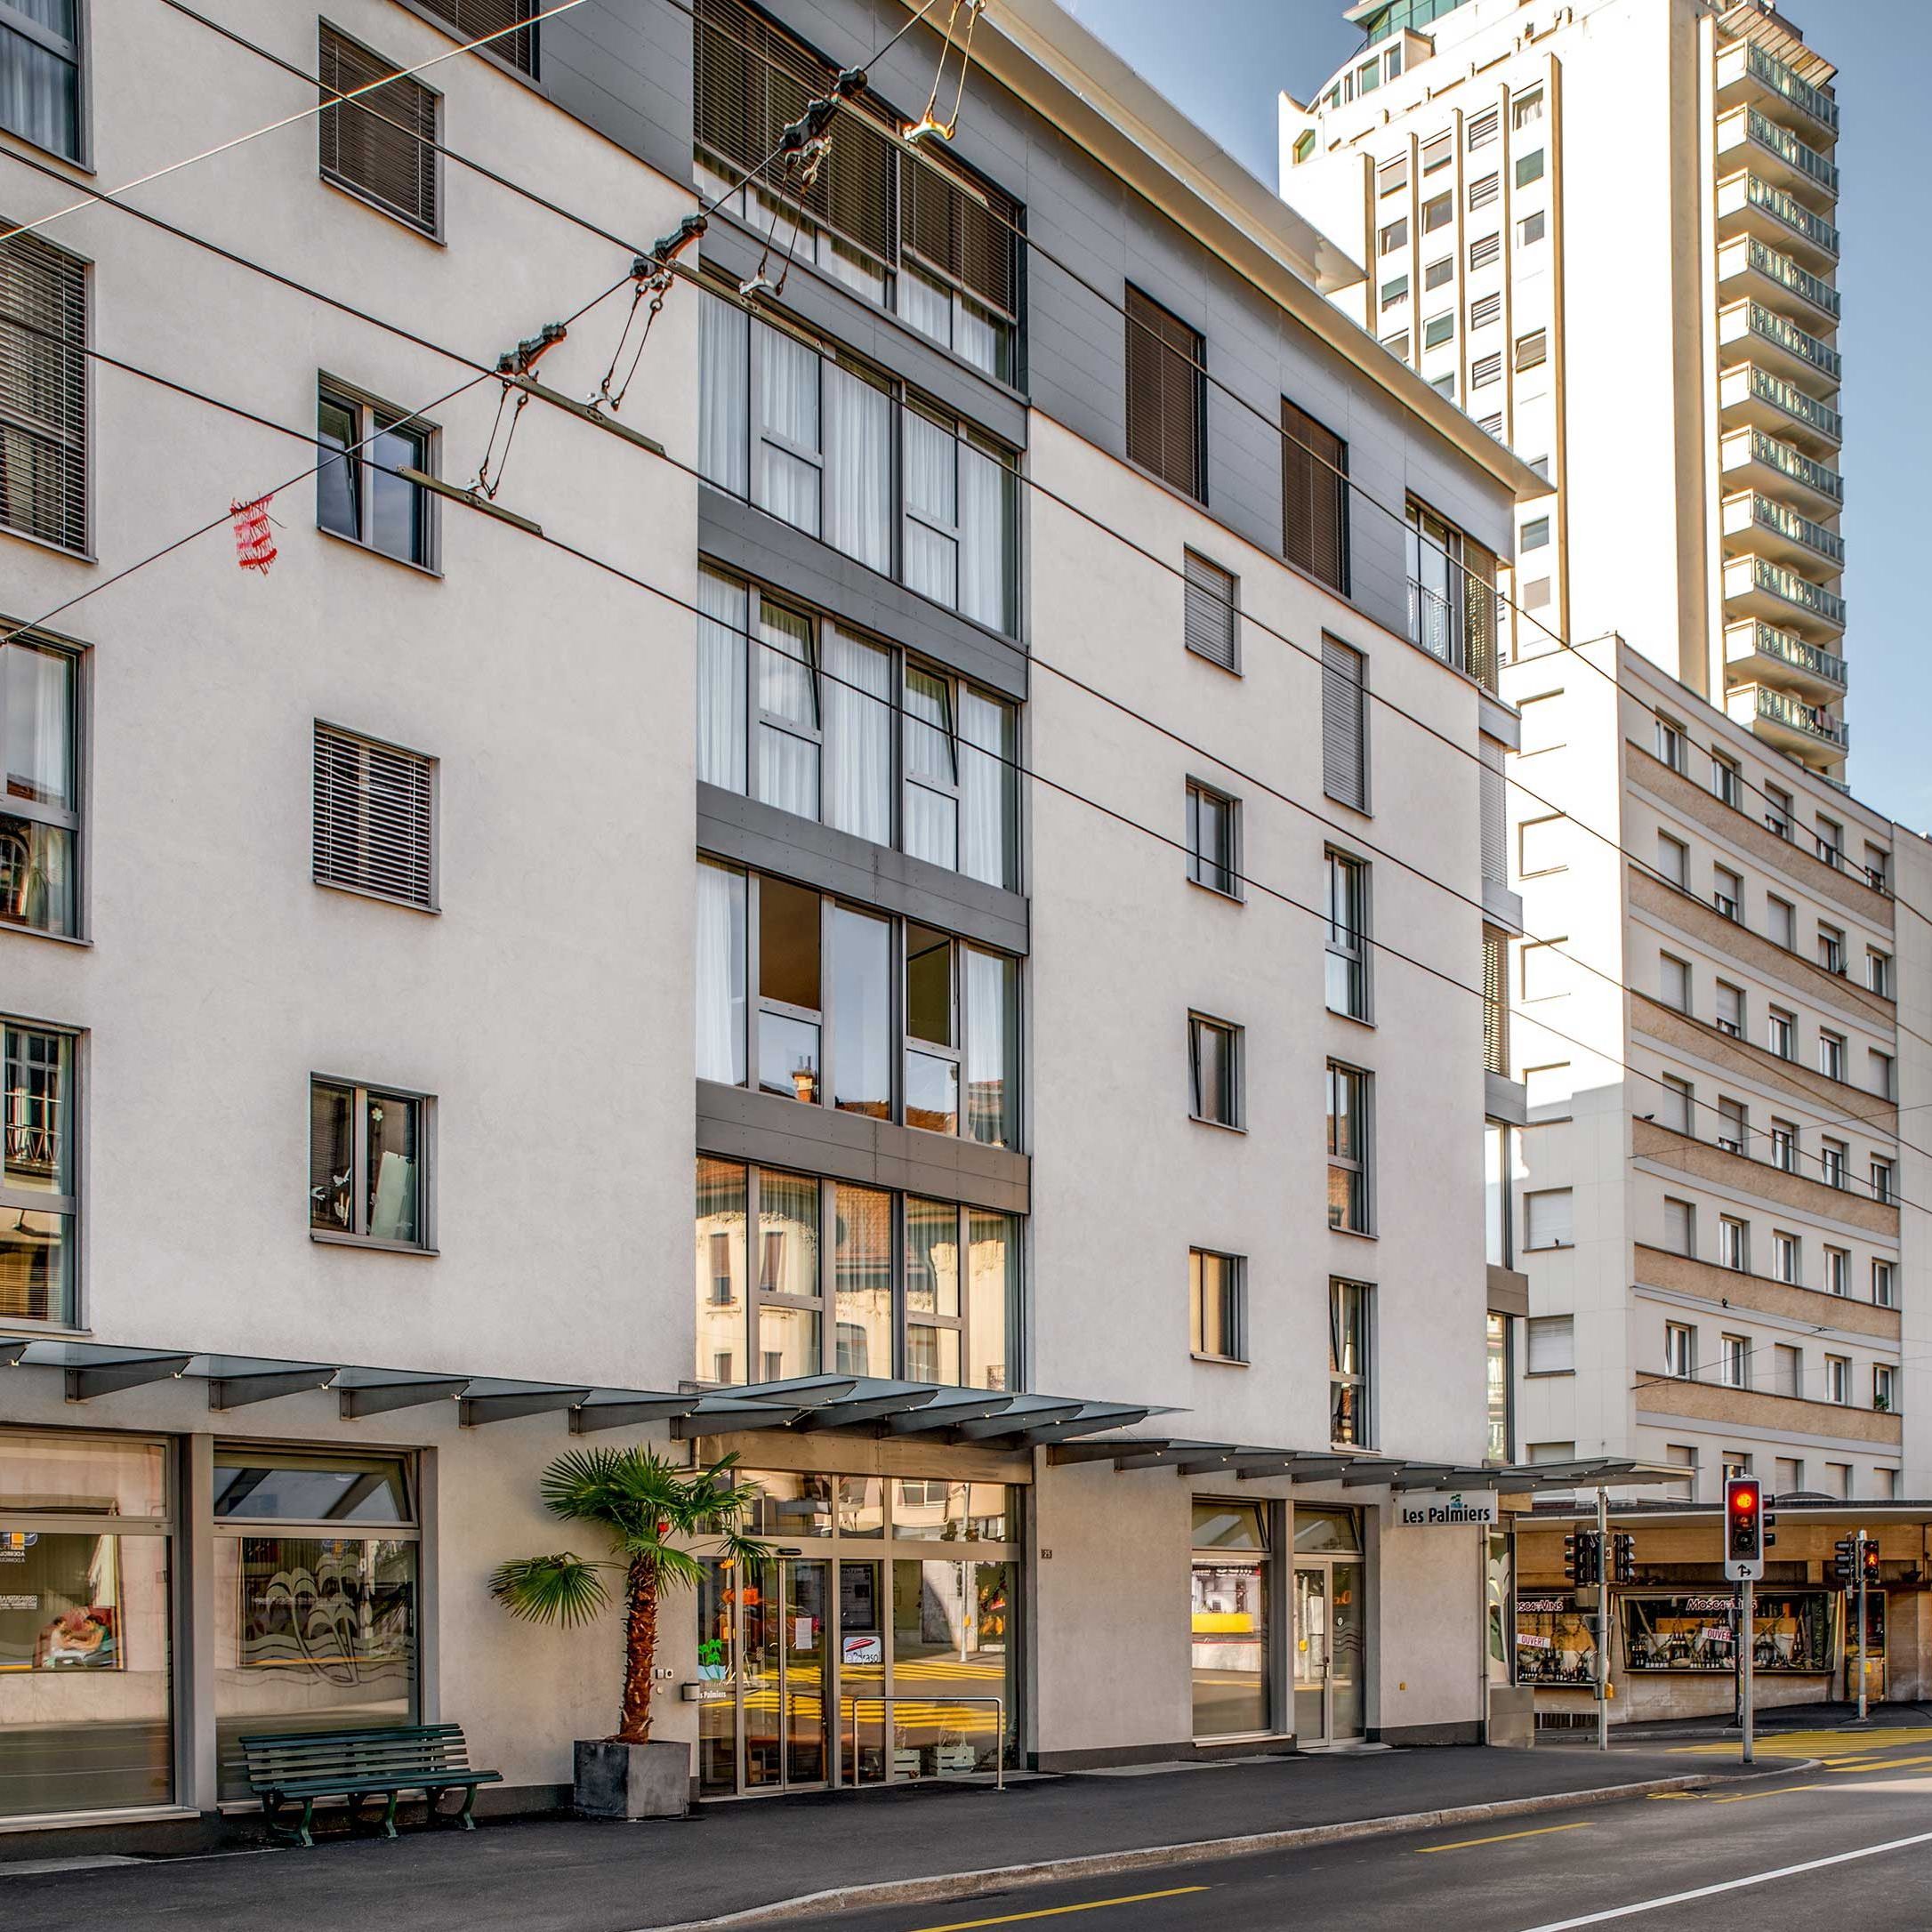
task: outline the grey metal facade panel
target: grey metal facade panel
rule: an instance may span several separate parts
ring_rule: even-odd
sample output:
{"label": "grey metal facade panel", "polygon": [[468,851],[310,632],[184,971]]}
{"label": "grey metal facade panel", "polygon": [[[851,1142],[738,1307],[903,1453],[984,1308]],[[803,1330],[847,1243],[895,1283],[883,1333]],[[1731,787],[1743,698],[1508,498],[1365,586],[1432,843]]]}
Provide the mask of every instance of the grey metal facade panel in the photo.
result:
{"label": "grey metal facade panel", "polygon": [[1485,1070],[1485,1119],[1514,1126],[1526,1126],[1528,1107],[1525,1085],[1494,1072]]}
{"label": "grey metal facade panel", "polygon": [[918,653],[998,693],[1020,700],[1028,694],[1027,664],[1024,647],[1008,641],[871,570],[818,540],[736,497],[706,486],[699,488],[699,549],[704,555]]}
{"label": "grey metal facade panel", "polygon": [[1529,1313],[1529,1281],[1526,1274],[1491,1263],[1487,1268],[1487,1312],[1511,1316],[1526,1316]]}
{"label": "grey metal facade panel", "polygon": [[[538,87],[555,105],[676,181],[690,179],[693,151],[694,48],[690,18],[661,0],[590,0],[590,4],[539,23]],[[624,232],[622,218],[606,218],[606,225]],[[656,237],[639,236],[640,246]]]}
{"label": "grey metal facade panel", "polygon": [[[922,337],[874,305],[832,281],[798,269],[786,278],[785,294],[774,305],[879,366],[893,371],[914,388],[1011,447],[1024,450],[1027,440],[1027,410],[1023,399]],[[747,279],[758,266],[765,241],[729,215],[713,214],[701,246],[702,259],[737,281]],[[790,231],[782,228],[770,273],[782,273],[782,244]]]}
{"label": "grey metal facade panel", "polygon": [[696,1147],[702,1154],[813,1173],[861,1184],[920,1194],[1021,1215],[1030,1212],[1030,1160],[1022,1154],[783,1098],[700,1080],[696,1083]]}
{"label": "grey metal facade panel", "polygon": [[852,898],[1015,954],[1026,954],[1029,941],[1028,904],[1025,898],[701,781],[697,787],[696,846],[704,852]]}

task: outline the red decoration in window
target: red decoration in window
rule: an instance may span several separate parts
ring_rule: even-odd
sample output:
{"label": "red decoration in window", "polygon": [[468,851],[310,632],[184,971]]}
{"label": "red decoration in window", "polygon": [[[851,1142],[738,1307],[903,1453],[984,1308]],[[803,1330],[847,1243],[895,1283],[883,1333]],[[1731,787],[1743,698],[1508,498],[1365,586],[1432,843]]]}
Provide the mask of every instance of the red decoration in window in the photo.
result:
{"label": "red decoration in window", "polygon": [[273,492],[248,503],[230,503],[238,567],[244,570],[255,569],[265,574],[278,554],[271,532],[269,508]]}

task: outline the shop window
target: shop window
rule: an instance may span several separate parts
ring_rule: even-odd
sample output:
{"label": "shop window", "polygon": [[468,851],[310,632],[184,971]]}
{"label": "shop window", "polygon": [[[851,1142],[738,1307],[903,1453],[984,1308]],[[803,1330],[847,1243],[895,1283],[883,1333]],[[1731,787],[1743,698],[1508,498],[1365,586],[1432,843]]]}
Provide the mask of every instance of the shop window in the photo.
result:
{"label": "shop window", "polygon": [[1191,1639],[1194,1736],[1206,1738],[1259,1734],[1271,1728],[1271,1690],[1268,1667],[1271,1564],[1266,1506],[1252,1503],[1202,1501],[1194,1504]]}

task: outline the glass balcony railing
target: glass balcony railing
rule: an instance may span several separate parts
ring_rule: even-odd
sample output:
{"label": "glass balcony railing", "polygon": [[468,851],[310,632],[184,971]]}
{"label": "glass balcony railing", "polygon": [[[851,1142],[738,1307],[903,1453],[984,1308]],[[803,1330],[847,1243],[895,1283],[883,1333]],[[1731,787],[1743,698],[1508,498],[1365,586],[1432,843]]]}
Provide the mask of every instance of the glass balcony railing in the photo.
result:
{"label": "glass balcony railing", "polygon": [[1839,254],[1839,230],[1830,221],[1808,209],[1784,192],[1755,175],[1746,177],[1746,199],[1753,205],[1765,210],[1834,258]]}
{"label": "glass balcony railing", "polygon": [[1756,109],[1746,109],[1746,125],[1751,137],[1778,154],[1786,163],[1816,183],[1823,191],[1834,197],[1838,194],[1839,171],[1833,163]]}
{"label": "glass balcony railing", "polygon": [[1793,68],[1754,43],[1750,43],[1746,57],[1746,68],[1751,76],[1784,98],[1821,125],[1837,133],[1839,124],[1838,105],[1832,97],[1801,78]]}
{"label": "glass balcony railing", "polygon": [[1751,493],[1750,497],[1751,519],[1755,523],[1808,549],[1840,568],[1844,560],[1844,540],[1835,533],[1787,506],[1762,495]]}
{"label": "glass balcony railing", "polygon": [[1840,294],[1835,286],[1805,270],[1790,258],[1752,236],[1747,239],[1746,260],[1752,268],[1836,318],[1840,315]]}
{"label": "glass balcony railing", "polygon": [[[1767,593],[1821,621],[1842,629],[1845,622],[1845,600],[1775,562],[1760,557],[1736,559],[1726,568],[1726,589],[1727,597],[1748,591]],[[1749,574],[1738,583],[1736,566],[1748,563]]]}
{"label": "glass balcony railing", "polygon": [[1839,412],[1771,373],[1752,366],[1749,370],[1751,394],[1770,404],[1834,441],[1842,440],[1842,418]]}
{"label": "glass balcony railing", "polygon": [[1724,311],[1719,320],[1735,322],[1740,310],[1744,311],[1743,318],[1750,332],[1775,345],[1807,364],[1834,383],[1841,379],[1842,358],[1837,350],[1764,305],[1754,301],[1733,305]]}
{"label": "glass balcony railing", "polygon": [[1754,460],[1774,468],[1802,486],[1842,503],[1844,487],[1842,474],[1824,464],[1817,462],[1779,439],[1754,428],[1751,432],[1751,454]]}
{"label": "glass balcony railing", "polygon": [[1848,748],[1848,727],[1823,707],[1806,704],[1782,693],[1757,687],[1755,708],[1758,716],[1807,734],[1842,750]]}
{"label": "glass balcony railing", "polygon": [[1752,653],[1775,657],[1812,675],[1843,686],[1846,680],[1845,659],[1757,619],[1727,627],[1727,655],[1735,659]]}

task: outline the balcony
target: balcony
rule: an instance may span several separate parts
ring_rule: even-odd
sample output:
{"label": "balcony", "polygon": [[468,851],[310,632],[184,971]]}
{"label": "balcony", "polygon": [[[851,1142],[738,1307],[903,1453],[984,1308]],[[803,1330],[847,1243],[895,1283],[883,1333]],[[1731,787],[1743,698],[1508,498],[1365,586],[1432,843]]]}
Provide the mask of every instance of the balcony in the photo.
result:
{"label": "balcony", "polygon": [[1740,172],[1719,181],[1717,194],[1719,239],[1727,240],[1740,234],[1753,235],[1775,248],[1789,252],[1805,266],[1817,272],[1830,272],[1839,259],[1839,237],[1837,227],[1753,172]]}
{"label": "balcony", "polygon": [[1808,642],[1835,642],[1845,628],[1845,600],[1765,556],[1742,555],[1727,559],[1723,568],[1724,606],[1727,618],[1757,617],[1780,627],[1790,627]]}
{"label": "balcony", "polygon": [[1719,311],[1719,341],[1721,350],[1747,355],[1753,363],[1801,387],[1824,386],[1835,390],[1841,381],[1842,362],[1839,352],[1816,336],[1754,300],[1731,303]]}
{"label": "balcony", "polygon": [[1839,535],[1773,498],[1751,490],[1726,497],[1721,504],[1721,528],[1727,554],[1769,558],[1791,567],[1817,568],[1822,565],[1828,575],[1837,575],[1844,568],[1844,543]]}
{"label": "balcony", "polygon": [[1833,163],[1754,107],[1745,107],[1719,115],[1717,125],[1717,151],[1719,168],[1746,166],[1774,187],[1811,201],[1832,202],[1839,192],[1839,171]]}
{"label": "balcony", "polygon": [[1839,125],[1839,106],[1831,94],[1802,79],[1792,68],[1753,42],[1738,42],[1719,49],[1717,62],[1717,101],[1720,109],[1727,109],[1752,102],[1775,116],[1796,118],[1806,133],[1828,142],[1836,141]]}
{"label": "balcony", "polygon": [[1839,290],[1755,236],[1746,234],[1722,244],[1717,255],[1719,288],[1727,300],[1750,297],[1805,323],[1836,327],[1840,317]]}
{"label": "balcony", "polygon": [[1496,648],[1498,604],[1496,589],[1453,561],[1448,569],[1452,581],[1460,580],[1461,596],[1448,595],[1412,577],[1408,581],[1408,634],[1412,642],[1475,679],[1487,691],[1498,690]]}
{"label": "balcony", "polygon": [[1841,763],[1848,749],[1848,726],[1823,706],[1806,704],[1767,686],[1739,686],[1727,694],[1726,709],[1730,718],[1805,763],[1833,766]]}
{"label": "balcony", "polygon": [[1846,684],[1845,659],[1758,619],[1749,619],[1727,624],[1725,631],[1727,682],[1760,683],[1791,691],[1805,701],[1827,706],[1843,695]]}
{"label": "balcony", "polygon": [[1720,440],[1720,461],[1726,484],[1734,488],[1749,487],[1788,497],[1796,496],[1804,508],[1831,517],[1842,509],[1843,480],[1840,473],[1760,429],[1748,428],[1727,432]]}
{"label": "balcony", "polygon": [[1743,423],[1788,439],[1815,452],[1829,454],[1837,450],[1842,443],[1842,418],[1837,410],[1772,374],[1751,364],[1738,364],[1721,372],[1719,400],[1727,431]]}

